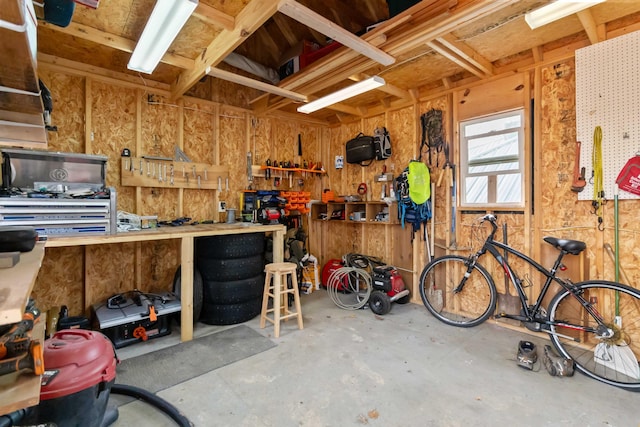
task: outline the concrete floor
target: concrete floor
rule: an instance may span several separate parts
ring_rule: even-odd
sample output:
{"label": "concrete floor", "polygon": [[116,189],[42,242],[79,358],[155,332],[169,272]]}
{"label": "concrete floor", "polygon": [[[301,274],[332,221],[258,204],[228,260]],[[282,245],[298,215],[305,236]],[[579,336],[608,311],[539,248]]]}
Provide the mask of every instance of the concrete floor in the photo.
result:
{"label": "concrete floor", "polygon": [[[302,296],[304,330],[298,330],[294,320],[284,321],[280,338],[272,338],[273,325],[259,330],[259,316],[246,324],[272,339],[278,345],[271,349],[162,391],[157,394],[179,408],[195,426],[309,426],[537,426],[640,426],[639,395],[594,381],[580,374],[565,378],[550,376],[539,362],[532,372],[519,367],[515,363],[516,346],[522,338],[536,342],[540,356],[547,339],[499,326],[493,321],[468,329],[451,327],[438,322],[419,304],[393,305],[390,313],[384,316],[376,316],[368,310],[348,311],[337,308],[323,290]],[[151,407],[141,402],[133,402],[120,407],[116,427],[175,426],[172,421]],[[118,350],[119,358],[126,358],[166,345],[174,345],[179,339],[179,330],[168,336]],[[195,336],[218,332],[223,328],[197,324]]]}

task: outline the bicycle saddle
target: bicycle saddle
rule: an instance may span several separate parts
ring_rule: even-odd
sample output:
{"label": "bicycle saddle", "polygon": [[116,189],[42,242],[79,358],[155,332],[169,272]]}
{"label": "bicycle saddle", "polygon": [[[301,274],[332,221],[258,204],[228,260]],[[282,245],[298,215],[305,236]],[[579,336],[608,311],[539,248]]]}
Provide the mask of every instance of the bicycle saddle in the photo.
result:
{"label": "bicycle saddle", "polygon": [[548,236],[543,238],[543,240],[558,249],[566,252],[573,255],[577,255],[581,252],[586,249],[586,245],[584,242],[575,240],[560,239]]}

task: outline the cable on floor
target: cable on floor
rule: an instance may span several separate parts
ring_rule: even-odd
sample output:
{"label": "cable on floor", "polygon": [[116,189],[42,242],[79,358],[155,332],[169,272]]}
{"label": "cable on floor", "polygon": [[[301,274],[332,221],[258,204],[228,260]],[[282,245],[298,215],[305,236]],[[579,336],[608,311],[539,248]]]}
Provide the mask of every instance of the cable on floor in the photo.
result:
{"label": "cable on floor", "polygon": [[347,310],[356,310],[362,308],[368,301],[372,290],[370,274],[364,269],[353,267],[342,267],[332,272],[329,277],[327,285],[327,291],[332,301],[340,308]]}

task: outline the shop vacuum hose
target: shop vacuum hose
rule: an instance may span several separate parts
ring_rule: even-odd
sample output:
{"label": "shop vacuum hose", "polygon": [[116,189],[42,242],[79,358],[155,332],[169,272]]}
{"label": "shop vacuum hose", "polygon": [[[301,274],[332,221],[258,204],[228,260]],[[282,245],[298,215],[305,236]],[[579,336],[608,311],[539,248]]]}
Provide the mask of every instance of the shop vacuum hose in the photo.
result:
{"label": "shop vacuum hose", "polygon": [[[111,388],[111,393],[124,395],[138,399],[157,408],[166,414],[181,427],[193,427],[193,425],[185,416],[180,413],[178,409],[163,399],[148,391],[134,386],[119,384],[113,384]],[[11,427],[19,425],[26,414],[28,409],[21,409],[11,413],[0,416],[0,427]],[[103,420],[103,426],[109,426],[118,419],[116,411],[116,415],[108,420],[107,419]]]}
{"label": "shop vacuum hose", "polygon": [[119,384],[112,384],[111,393],[119,394],[129,396],[143,401],[157,408],[166,414],[172,419],[181,427],[192,427],[193,425],[187,418],[178,411],[178,409],[163,399],[148,391],[134,386]]}

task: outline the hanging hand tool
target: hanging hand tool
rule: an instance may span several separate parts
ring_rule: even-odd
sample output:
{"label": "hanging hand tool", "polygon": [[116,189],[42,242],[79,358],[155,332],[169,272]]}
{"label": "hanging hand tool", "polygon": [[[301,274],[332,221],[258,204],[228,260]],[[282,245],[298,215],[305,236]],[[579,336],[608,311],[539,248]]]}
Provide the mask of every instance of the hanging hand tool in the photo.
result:
{"label": "hanging hand tool", "polygon": [[580,152],[581,142],[577,140],[576,145],[576,155],[574,167],[573,180],[571,190],[575,192],[582,192],[586,184],[585,175],[585,168],[580,168]]}
{"label": "hanging hand tool", "polygon": [[604,231],[603,216],[603,207],[605,199],[603,184],[603,176],[602,145],[602,130],[600,126],[596,126],[594,130],[592,159],[593,175],[593,200],[592,202],[593,212],[598,218],[598,225],[597,227],[599,231]]}
{"label": "hanging hand tool", "polygon": [[271,168],[270,170],[271,164],[271,160],[269,159],[266,160],[265,178],[266,179],[270,179],[271,177]]}

